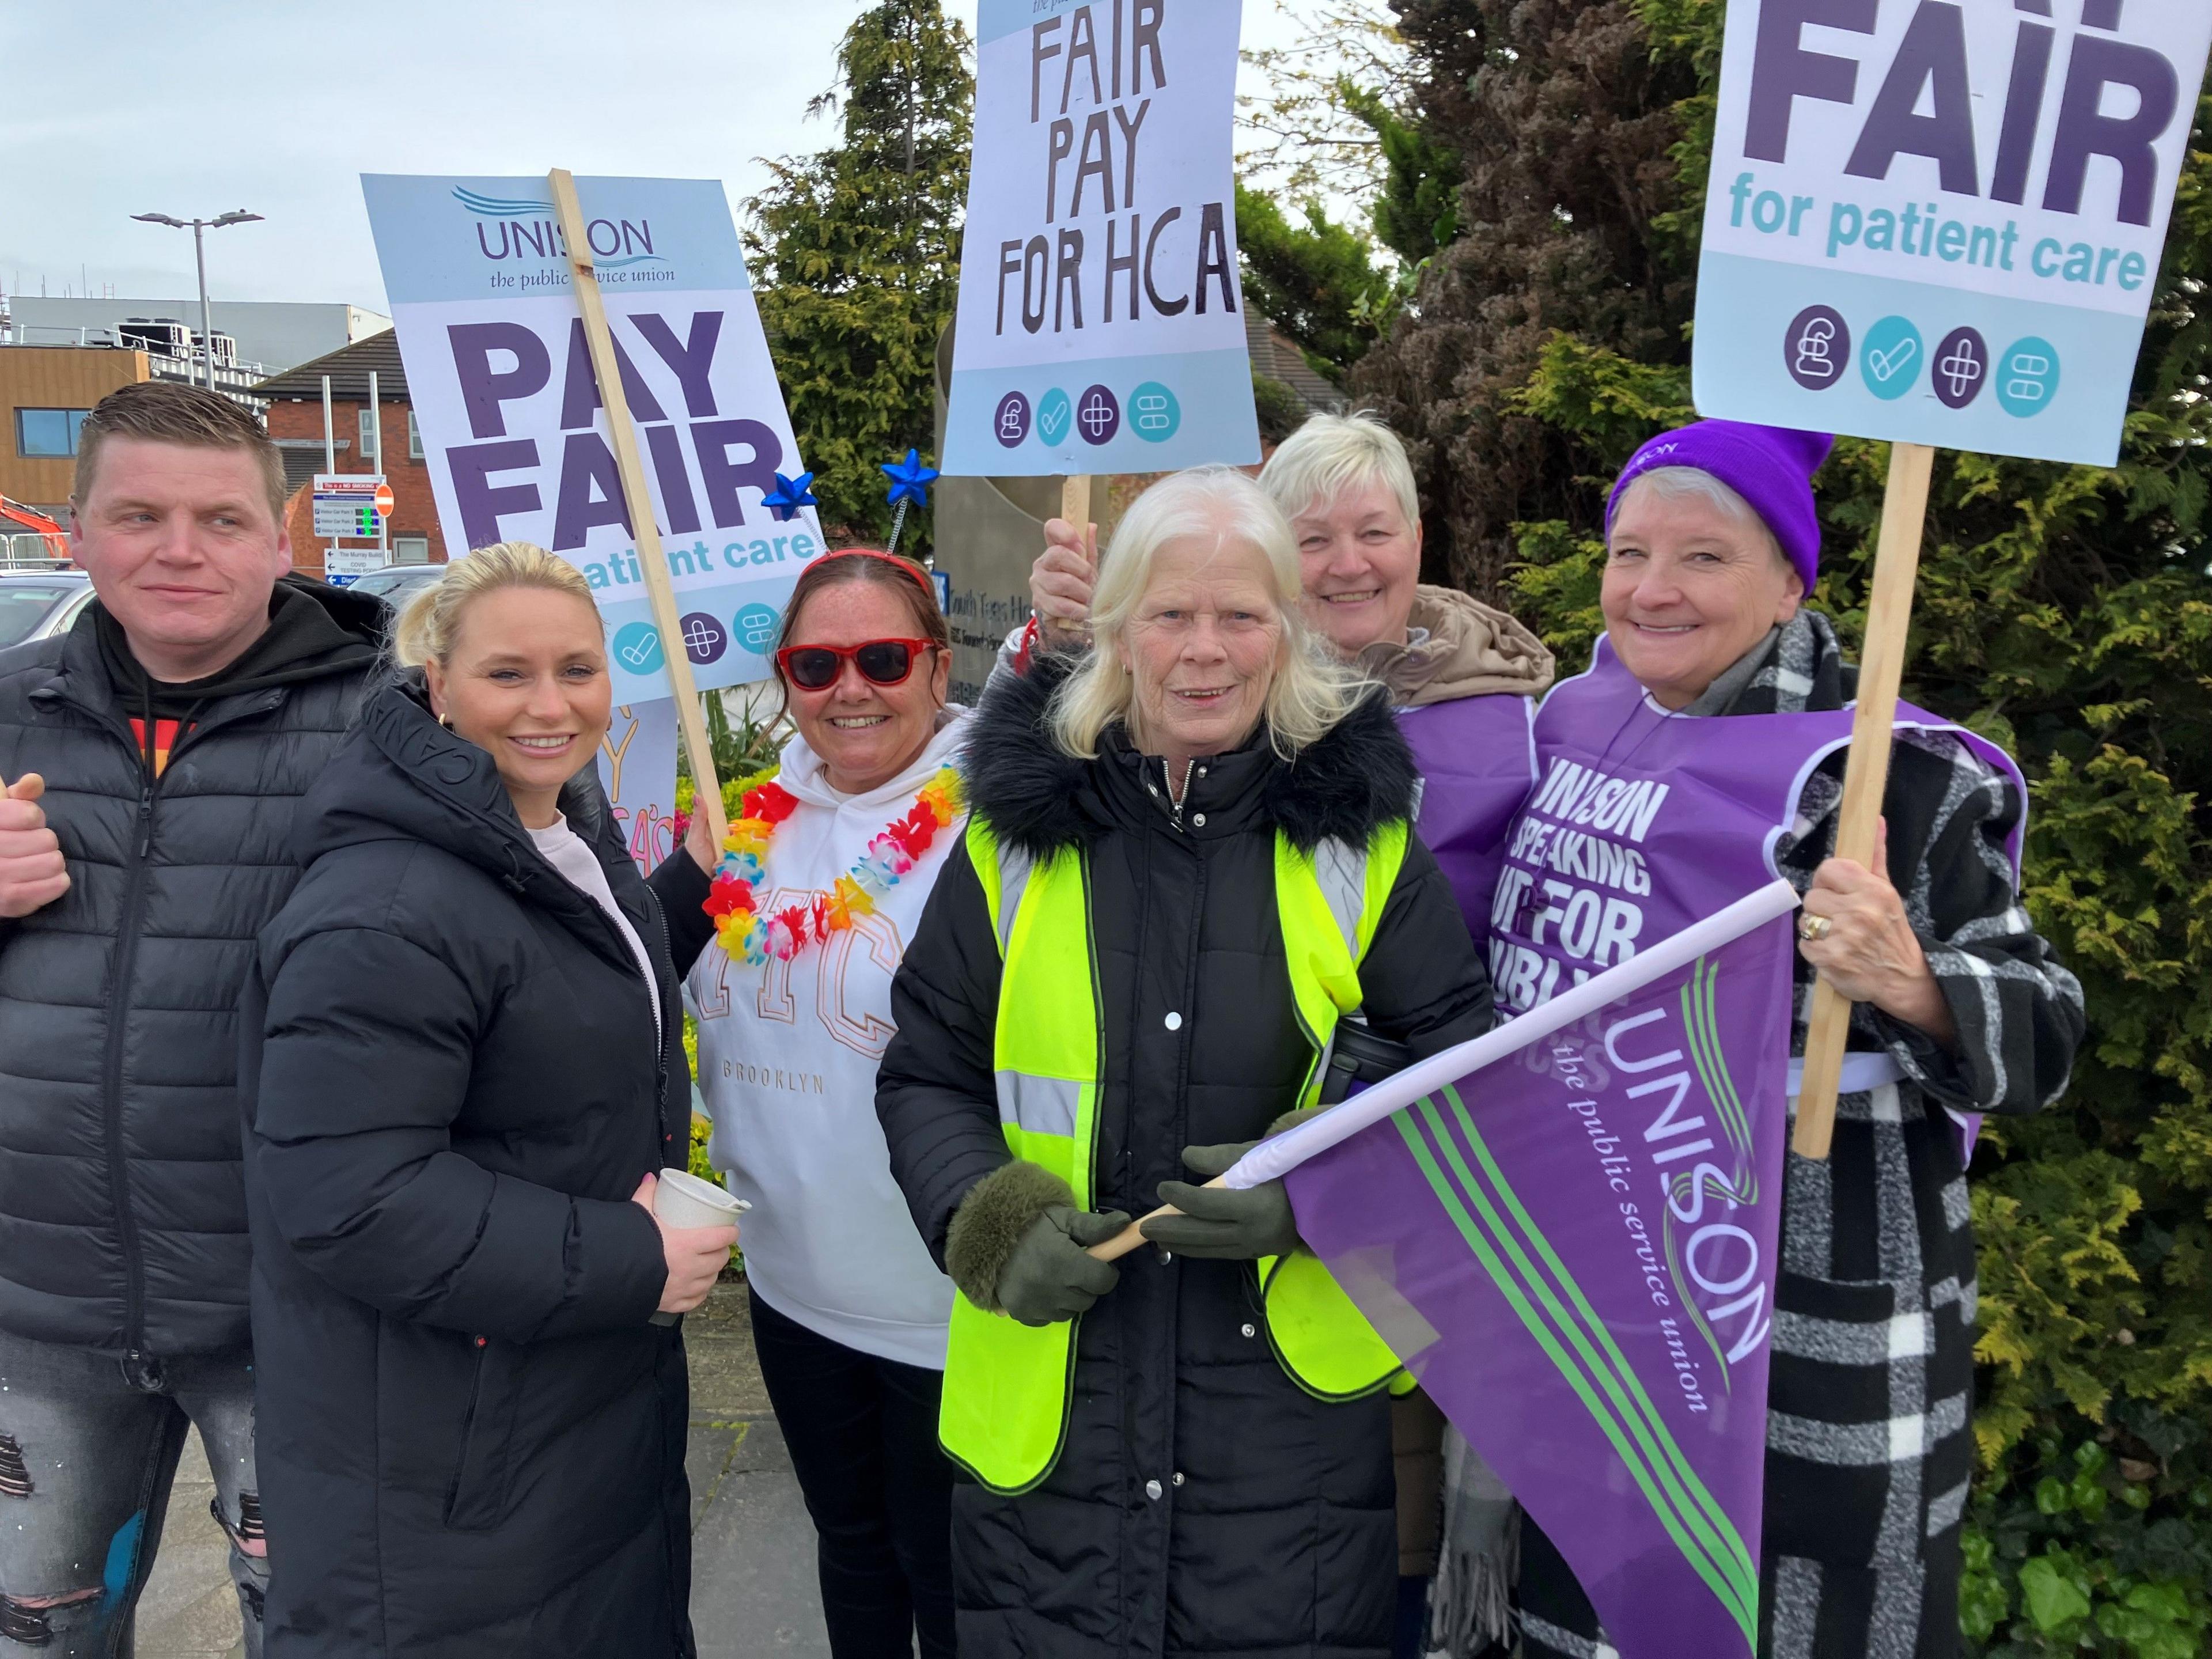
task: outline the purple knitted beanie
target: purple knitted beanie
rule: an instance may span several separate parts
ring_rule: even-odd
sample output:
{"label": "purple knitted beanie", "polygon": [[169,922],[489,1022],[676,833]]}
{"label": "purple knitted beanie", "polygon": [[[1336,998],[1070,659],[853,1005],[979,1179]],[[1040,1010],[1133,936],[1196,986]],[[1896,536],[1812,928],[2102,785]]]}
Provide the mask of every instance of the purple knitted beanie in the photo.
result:
{"label": "purple knitted beanie", "polygon": [[1624,467],[1611,493],[1606,514],[1608,535],[1624,490],[1640,475],[1665,467],[1686,467],[1705,471],[1735,489],[1763,520],[1810,593],[1817,575],[1820,537],[1810,479],[1830,454],[1832,435],[1721,420],[1707,420],[1656,436],[1640,447]]}

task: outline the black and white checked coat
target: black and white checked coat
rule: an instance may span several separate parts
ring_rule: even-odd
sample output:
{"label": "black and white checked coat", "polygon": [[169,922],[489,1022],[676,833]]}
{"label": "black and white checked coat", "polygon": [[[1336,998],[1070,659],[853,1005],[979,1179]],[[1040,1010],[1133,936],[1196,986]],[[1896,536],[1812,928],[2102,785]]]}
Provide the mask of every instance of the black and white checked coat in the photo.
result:
{"label": "black and white checked coat", "polygon": [[[2082,992],[2018,903],[2004,841],[2025,808],[2016,789],[1948,735],[1899,732],[1884,799],[1890,870],[1958,1029],[1956,1055],[1865,1004],[1855,1006],[1850,1047],[1892,1054],[1905,1080],[1842,1097],[1829,1159],[1788,1158],[1770,1389],[1761,1580],[1761,1655],[1776,1659],[1932,1659],[1958,1650],[1959,1528],[1973,1466],[1969,1426],[1977,1283],[1966,1184],[1948,1108],[1988,1113],[2030,1113],[2062,1095],[2085,1026]],[[1718,686],[1726,715],[1838,708],[1856,683],[1826,617],[1806,611],[1763,644]],[[1525,1525],[1521,1592],[1526,1651],[1534,1659],[1605,1659],[1614,1654],[1563,1560],[1532,1525]],[[1802,892],[1834,846],[1844,755],[1840,750],[1811,777],[1777,861]],[[1814,976],[1800,957],[1793,1051],[1802,1054]]]}

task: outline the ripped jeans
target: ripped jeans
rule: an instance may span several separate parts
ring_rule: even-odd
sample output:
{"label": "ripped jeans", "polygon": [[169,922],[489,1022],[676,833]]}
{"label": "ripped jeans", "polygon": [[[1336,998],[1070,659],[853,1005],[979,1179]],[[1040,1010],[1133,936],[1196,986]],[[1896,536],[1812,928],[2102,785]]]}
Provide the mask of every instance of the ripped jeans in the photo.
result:
{"label": "ripped jeans", "polygon": [[46,1659],[130,1659],[136,1606],[152,1568],[188,1424],[198,1429],[216,1481],[215,1516],[229,1540],[228,1566],[242,1606],[246,1655],[261,1655],[261,1610],[268,1575],[253,1455],[253,1375],[246,1353],[140,1360],[131,1374],[117,1356],[0,1334],[0,1659],[21,1651]]}

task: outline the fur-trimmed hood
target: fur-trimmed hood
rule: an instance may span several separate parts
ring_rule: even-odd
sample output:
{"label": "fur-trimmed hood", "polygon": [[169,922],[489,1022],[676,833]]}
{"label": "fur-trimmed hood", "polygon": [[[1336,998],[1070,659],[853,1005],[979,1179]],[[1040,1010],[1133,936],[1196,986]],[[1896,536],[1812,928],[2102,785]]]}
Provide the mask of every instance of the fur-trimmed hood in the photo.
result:
{"label": "fur-trimmed hood", "polygon": [[[1054,741],[1046,717],[1054,695],[1079,664],[1045,656],[1024,676],[995,678],[975,716],[962,762],[969,803],[1001,840],[1038,859],[1072,846],[1090,846],[1109,833],[1163,819],[1169,814],[1163,762],[1138,753],[1120,726],[1109,729],[1093,761],[1069,757]],[[1276,755],[1262,732],[1238,750],[1201,763],[1185,797],[1188,832],[1200,840],[1264,827],[1281,830],[1301,851],[1333,838],[1360,845],[1386,823],[1413,817],[1419,784],[1414,761],[1379,685],[1332,730],[1287,763]]]}

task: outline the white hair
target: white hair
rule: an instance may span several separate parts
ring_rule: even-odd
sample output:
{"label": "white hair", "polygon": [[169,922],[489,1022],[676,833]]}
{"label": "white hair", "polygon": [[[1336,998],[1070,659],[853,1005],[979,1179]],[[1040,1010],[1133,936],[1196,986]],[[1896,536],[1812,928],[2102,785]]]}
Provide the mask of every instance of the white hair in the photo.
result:
{"label": "white hair", "polygon": [[1383,483],[1397,499],[1409,530],[1420,523],[1420,514],[1414,476],[1401,441],[1376,414],[1364,409],[1349,415],[1314,414],[1274,452],[1260,475],[1261,483],[1287,518],[1310,509],[1315,503],[1373,483]]}
{"label": "white hair", "polygon": [[[1700,499],[1726,515],[1745,521],[1758,531],[1779,562],[1794,570],[1778,540],[1765,520],[1743,495],[1716,475],[1699,468],[1680,465],[1653,469],[1638,476],[1623,491],[1612,515],[1614,521],[1638,491],[1649,487],[1650,493],[1662,501]],[[1608,521],[1606,535],[1609,551],[1613,525]]]}
{"label": "white hair", "polygon": [[1171,475],[1146,489],[1121,520],[1102,566],[1090,613],[1096,645],[1088,659],[1056,692],[1048,718],[1058,747],[1079,758],[1095,758],[1102,733],[1116,721],[1127,724],[1135,711],[1135,684],[1117,651],[1149,586],[1158,552],[1173,542],[1197,540],[1219,549],[1238,543],[1258,550],[1269,570],[1281,643],[1263,714],[1272,745],[1286,760],[1327,733],[1359,703],[1370,683],[1328,653],[1302,617],[1299,564],[1288,520],[1267,493],[1243,472],[1227,466],[1204,466]]}

